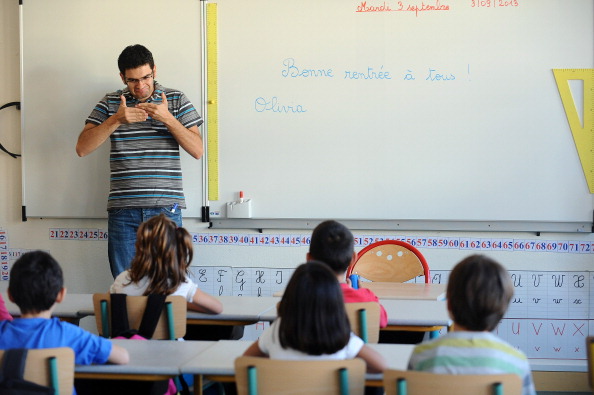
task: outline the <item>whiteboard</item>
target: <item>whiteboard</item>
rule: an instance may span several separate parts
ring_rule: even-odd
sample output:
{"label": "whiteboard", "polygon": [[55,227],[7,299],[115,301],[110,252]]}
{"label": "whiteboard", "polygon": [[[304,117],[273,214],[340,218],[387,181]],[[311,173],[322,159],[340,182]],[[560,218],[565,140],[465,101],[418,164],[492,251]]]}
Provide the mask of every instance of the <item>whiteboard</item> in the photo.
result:
{"label": "whiteboard", "polygon": [[[50,217],[101,218],[107,216],[106,207],[109,188],[109,141],[87,157],[79,158],[75,152],[76,141],[88,115],[100,99],[107,93],[123,88],[117,65],[117,57],[127,45],[139,43],[144,45],[153,53],[159,82],[165,86],[182,90],[199,110],[201,91],[200,2],[196,0],[154,0],[150,1],[128,0],[104,0],[100,2],[88,0],[26,0],[21,7],[22,19],[22,98],[23,203],[28,217]],[[202,204],[202,160],[196,161],[182,151],[182,167],[187,208],[184,216],[200,217]]]}
{"label": "whiteboard", "polygon": [[[208,202],[213,212],[225,218],[225,203],[235,200],[240,189],[251,200],[254,218],[305,218],[524,221],[592,221],[592,202],[552,74],[552,68],[590,68],[594,66],[593,3],[589,0],[574,0],[571,7],[561,0],[359,1],[329,0],[319,1],[219,0],[218,11],[219,200]],[[86,158],[78,158],[73,149],[90,110],[105,93],[121,87],[115,60],[125,45],[140,42],[153,51],[161,84],[183,90],[198,108],[201,102],[199,0],[102,1],[28,0],[23,4],[22,45],[23,202],[28,216],[79,217],[104,217],[108,190],[108,144]],[[183,216],[200,217],[203,160],[195,161],[184,154],[182,162],[188,209]]]}
{"label": "whiteboard", "polygon": [[[240,190],[251,200],[253,218],[304,218],[535,221],[592,221],[592,202],[551,69],[556,68],[591,68],[594,64],[593,3],[589,0],[573,0],[570,6],[562,0],[386,1],[305,0],[294,2],[267,0],[222,0],[218,2],[219,163],[220,201],[210,202],[211,213],[225,217],[225,203],[236,200]],[[393,11],[357,12],[377,6],[389,7]],[[448,10],[414,10],[424,4],[430,8],[447,6]]]}

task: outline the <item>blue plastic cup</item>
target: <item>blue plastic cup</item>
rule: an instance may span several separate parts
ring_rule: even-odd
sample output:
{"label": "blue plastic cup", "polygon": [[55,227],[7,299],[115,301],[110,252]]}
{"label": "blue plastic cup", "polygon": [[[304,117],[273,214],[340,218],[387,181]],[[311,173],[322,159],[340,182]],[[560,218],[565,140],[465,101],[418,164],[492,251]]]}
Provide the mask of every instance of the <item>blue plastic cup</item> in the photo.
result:
{"label": "blue plastic cup", "polygon": [[352,274],[349,276],[351,283],[351,285],[353,289],[359,289],[359,275],[357,274]]}

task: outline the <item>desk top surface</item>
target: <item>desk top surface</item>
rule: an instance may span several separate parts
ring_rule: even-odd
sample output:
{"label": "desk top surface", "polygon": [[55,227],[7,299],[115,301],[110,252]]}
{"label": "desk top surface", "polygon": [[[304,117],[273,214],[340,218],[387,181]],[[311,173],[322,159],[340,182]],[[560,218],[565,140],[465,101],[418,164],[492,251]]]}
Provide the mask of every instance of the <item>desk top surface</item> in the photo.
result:
{"label": "desk top surface", "polygon": [[[447,284],[441,284],[409,283],[385,282],[376,282],[364,281],[360,283],[362,288],[367,288],[373,291],[379,299],[402,299],[425,300],[445,300]],[[274,296],[282,297],[283,291],[279,291],[274,294]]]}
{"label": "desk top surface", "polygon": [[388,326],[449,326],[452,322],[448,314],[446,303],[444,301],[430,300],[410,300],[388,299],[381,299],[380,302],[384,307],[388,316]]}
{"label": "desk top surface", "polygon": [[201,313],[193,311],[188,311],[188,319],[217,320],[251,320],[258,321],[263,313],[271,309],[276,310],[276,306],[280,299],[279,297],[266,297],[244,296],[218,296],[217,298],[223,303],[223,313],[214,315],[210,314]]}
{"label": "desk top surface", "polygon": [[88,365],[76,365],[75,372],[82,373],[141,374],[170,375],[176,375],[180,374],[180,365],[200,354],[218,342],[212,341],[180,341],[146,340],[112,339],[113,343],[118,345],[127,349],[130,355],[130,363],[123,365],[106,364]]}
{"label": "desk top surface", "polygon": [[445,300],[446,290],[447,285],[443,284],[407,283],[383,282],[361,282],[361,287],[370,289],[381,299],[394,299],[433,300]]}
{"label": "desk top surface", "polygon": [[[234,375],[234,360],[241,355],[254,342],[250,341],[237,340],[239,341],[219,341],[211,347],[206,350],[203,354],[199,354],[182,364],[181,369],[182,373],[192,374],[215,375]],[[387,362],[389,368],[400,369],[406,369],[407,364],[413,349],[415,345],[395,344],[369,344],[369,346],[383,355]],[[381,374],[377,375],[367,375],[371,378],[381,377]]]}
{"label": "desk top surface", "polygon": [[[53,316],[68,318],[80,318],[85,316],[94,314],[93,307],[92,294],[71,294],[67,293],[62,302],[57,304],[56,305],[53,312]],[[5,300],[6,306],[10,314],[14,316],[20,316],[20,310],[17,305],[9,300],[6,292],[2,292],[2,296]]]}
{"label": "desk top surface", "polygon": [[[428,326],[439,325],[446,326],[451,323],[447,313],[446,305],[443,301],[431,300],[389,299],[381,299],[381,303],[387,311],[389,325],[409,325]],[[188,311],[188,319],[216,320],[273,321],[277,316],[276,307],[281,298],[278,297],[226,296],[218,296],[224,307],[223,313],[214,315]],[[63,302],[56,305],[53,315],[59,317],[82,317],[93,314],[92,294],[67,294]],[[7,306],[10,313],[16,316],[20,315],[19,307],[5,298]]]}

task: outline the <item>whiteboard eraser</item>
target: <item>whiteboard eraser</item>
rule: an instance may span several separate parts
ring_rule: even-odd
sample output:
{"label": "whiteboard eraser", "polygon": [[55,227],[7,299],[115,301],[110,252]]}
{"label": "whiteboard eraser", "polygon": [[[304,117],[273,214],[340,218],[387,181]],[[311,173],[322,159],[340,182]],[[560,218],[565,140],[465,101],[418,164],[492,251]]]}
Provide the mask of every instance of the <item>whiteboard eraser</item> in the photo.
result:
{"label": "whiteboard eraser", "polygon": [[252,203],[251,199],[247,199],[242,202],[230,202],[226,204],[227,210],[227,218],[252,218],[252,207],[251,203]]}

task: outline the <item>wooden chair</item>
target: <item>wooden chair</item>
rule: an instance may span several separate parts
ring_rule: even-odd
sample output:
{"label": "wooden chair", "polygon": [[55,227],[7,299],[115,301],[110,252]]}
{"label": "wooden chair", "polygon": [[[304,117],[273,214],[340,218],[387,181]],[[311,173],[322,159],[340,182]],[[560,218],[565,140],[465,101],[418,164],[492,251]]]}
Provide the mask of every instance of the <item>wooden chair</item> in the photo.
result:
{"label": "wooden chair", "polygon": [[588,377],[590,388],[594,390],[594,336],[588,336],[586,339],[587,360],[588,368]]}
{"label": "wooden chair", "polygon": [[[68,347],[59,347],[61,348],[28,349],[24,374],[23,376],[24,380],[33,382],[37,384],[54,388],[55,394],[71,394],[74,387],[74,353],[72,349]],[[4,350],[0,350],[0,358],[4,359]]]}
{"label": "wooden chair", "polygon": [[319,395],[346,394],[355,395],[364,393],[366,365],[362,359],[338,360],[274,360],[267,358],[241,356],[235,360],[235,373],[238,395],[259,395],[296,394]]}
{"label": "wooden chair", "polygon": [[425,276],[425,283],[429,283],[430,277],[430,272],[429,267],[424,257],[419,250],[410,244],[402,241],[394,240],[385,240],[379,242],[373,243],[362,249],[358,254],[358,259],[347,269],[347,276],[353,274],[357,274],[363,278],[371,281],[392,282],[405,282],[421,275]]}
{"label": "wooden chair", "polygon": [[365,341],[365,343],[376,343],[379,341],[380,307],[377,302],[360,302],[358,303],[345,303],[346,312],[351,326],[351,330]]}
{"label": "wooden chair", "polygon": [[[186,331],[187,313],[187,304],[185,299],[181,296],[168,296],[166,299],[166,306],[160,318],[152,338],[157,340],[164,339],[169,339],[171,340],[185,336]],[[111,320],[110,308],[111,304],[111,294],[107,293],[100,294],[98,293],[93,295],[93,299],[96,322],[99,335],[106,337],[110,337]],[[148,296],[127,296],[126,300],[127,306],[129,324],[131,329],[138,329],[139,327],[147,304]]]}
{"label": "wooden chair", "polygon": [[388,369],[383,372],[383,382],[386,395],[422,395],[429,394],[452,395],[466,394],[479,395],[489,395],[493,394],[502,395],[521,395],[522,391],[522,383],[520,377],[514,374],[482,375],[469,375],[439,374],[415,371],[404,371]]}

